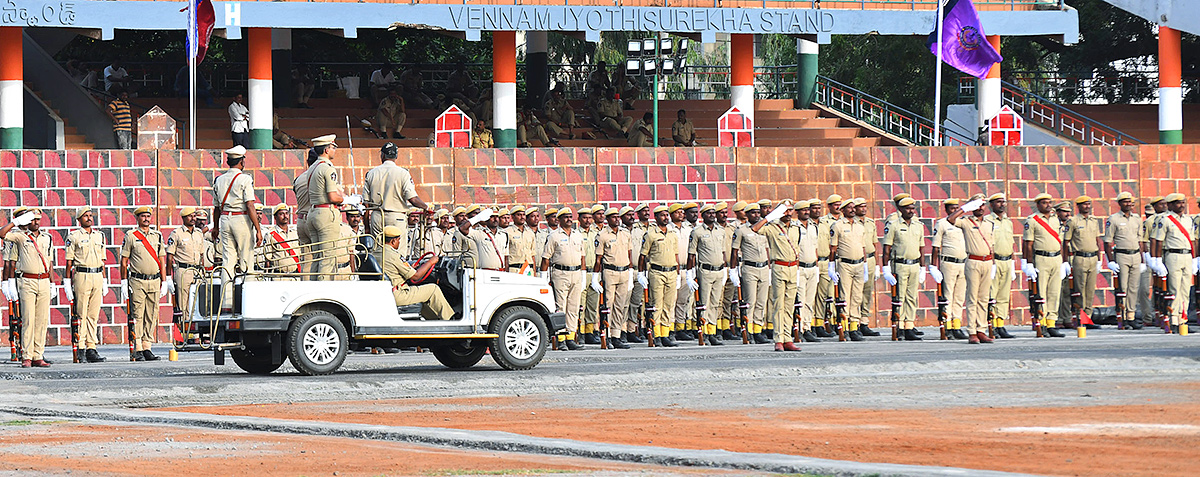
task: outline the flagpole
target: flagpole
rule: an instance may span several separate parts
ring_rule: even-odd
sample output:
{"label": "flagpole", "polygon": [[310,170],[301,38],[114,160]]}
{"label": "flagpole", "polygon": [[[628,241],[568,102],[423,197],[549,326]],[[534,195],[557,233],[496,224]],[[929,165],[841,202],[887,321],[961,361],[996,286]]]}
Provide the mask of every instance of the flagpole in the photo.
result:
{"label": "flagpole", "polygon": [[943,37],[943,18],[944,0],[939,0],[938,5],[936,24],[936,56],[935,85],[935,93],[933,135],[933,146],[941,146],[940,123],[941,119],[940,106],[940,101],[942,82],[942,73],[943,51],[942,45]]}
{"label": "flagpole", "polygon": [[197,76],[196,53],[198,49],[197,43],[198,39],[197,24],[197,0],[189,0],[188,19],[188,45],[187,58],[189,70],[189,149],[196,149],[196,118]]}

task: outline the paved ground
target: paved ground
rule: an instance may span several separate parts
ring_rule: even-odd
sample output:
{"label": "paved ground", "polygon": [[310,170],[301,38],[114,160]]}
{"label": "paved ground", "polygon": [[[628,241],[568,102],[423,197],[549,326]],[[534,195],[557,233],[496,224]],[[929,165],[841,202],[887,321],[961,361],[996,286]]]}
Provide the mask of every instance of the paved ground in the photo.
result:
{"label": "paved ground", "polygon": [[[1030,331],[1018,330],[1020,338],[982,346],[956,341],[836,343],[805,344],[801,353],[774,353],[768,344],[699,347],[551,352],[537,368],[524,372],[503,372],[488,358],[472,369],[453,371],[442,368],[430,354],[352,355],[341,372],[325,377],[301,377],[287,365],[268,378],[246,375],[233,365],[213,366],[210,354],[184,353],[179,362],[130,363],[117,360],[128,348],[105,347],[108,364],[69,364],[69,350],[52,349],[53,368],[33,370],[0,366],[0,409],[42,419],[64,419],[106,426],[164,424],[179,432],[193,426],[230,432],[270,431],[290,439],[313,434],[345,439],[370,434],[369,442],[398,441],[435,446],[439,452],[511,451],[511,471],[541,453],[591,458],[553,467],[574,472],[670,472],[718,467],[756,471],[926,474],[957,471],[941,468],[855,466],[856,461],[1054,474],[1187,475],[1170,456],[1200,436],[1200,412],[1188,410],[1200,397],[1200,336],[1163,335],[1160,331],[1092,330],[1087,339],[1034,339]],[[611,467],[614,460],[652,464],[635,470]],[[415,466],[384,473],[429,473],[429,467]],[[493,434],[437,434],[454,430],[505,431]],[[686,450],[724,449],[730,452],[689,455]],[[200,415],[194,422],[179,418],[177,410]],[[274,422],[279,428],[253,428],[256,422]],[[471,464],[462,469],[497,471]]]}

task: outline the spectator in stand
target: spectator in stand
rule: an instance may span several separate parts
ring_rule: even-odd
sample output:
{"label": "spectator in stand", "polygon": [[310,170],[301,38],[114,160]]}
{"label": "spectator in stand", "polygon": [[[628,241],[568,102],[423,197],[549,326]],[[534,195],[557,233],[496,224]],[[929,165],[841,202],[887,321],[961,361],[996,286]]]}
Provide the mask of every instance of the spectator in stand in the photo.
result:
{"label": "spectator in stand", "polygon": [[593,119],[597,131],[603,132],[603,128],[607,128],[621,133],[623,137],[628,137],[628,132],[631,125],[634,121],[631,117],[624,116],[620,101],[617,97],[614,89],[610,88],[606,90],[605,99],[601,99],[589,113]]}
{"label": "spectator in stand", "polygon": [[371,96],[373,103],[377,105],[385,98],[389,95],[389,91],[395,86],[396,79],[394,73],[394,66],[389,62],[385,62],[380,68],[372,72],[369,79],[369,84]]}
{"label": "spectator in stand", "polygon": [[472,148],[494,148],[494,141],[491,131],[487,127],[485,121],[476,119],[472,133],[471,144]]}
{"label": "spectator in stand", "polygon": [[[214,94],[210,84],[201,72],[197,71],[197,98],[204,101],[204,104],[208,107],[215,107]],[[188,97],[189,85],[189,67],[185,64],[177,73],[174,89],[178,97]]]}
{"label": "spectator in stand", "polygon": [[406,112],[405,101],[399,94],[399,86],[389,89],[386,97],[384,97],[377,108],[376,121],[386,137],[390,133],[390,137],[396,139],[405,139],[401,132],[406,121]]}
{"label": "spectator in stand", "polygon": [[434,103],[432,99],[424,92],[423,87],[422,71],[419,65],[415,65],[399,75],[398,80],[402,87],[402,94],[407,104],[413,104],[415,108],[422,109],[429,109],[433,107]]}
{"label": "spectator in stand", "polygon": [[606,70],[606,62],[600,61],[590,75],[585,85],[586,102],[589,107],[608,97],[607,90],[612,88],[609,76]]}
{"label": "spectator in stand", "polygon": [[564,137],[564,128],[567,134],[565,136],[568,139],[575,139],[574,128],[578,126],[573,108],[564,97],[562,83],[558,83],[550,92],[550,96],[544,103],[543,111],[546,118],[546,128],[556,137]]}
{"label": "spectator in stand", "polygon": [[455,69],[448,78],[446,90],[448,95],[455,97],[461,97],[471,102],[475,98],[479,97],[480,91],[473,78],[463,62],[456,63]]}
{"label": "spectator in stand", "polygon": [[700,145],[696,140],[696,136],[693,123],[688,120],[684,108],[677,111],[677,121],[672,124],[672,137],[674,141],[674,145],[678,147],[694,147]]}
{"label": "spectator in stand", "polygon": [[632,147],[653,147],[653,133],[654,115],[650,112],[646,112],[641,119],[637,120],[628,130],[628,145]]}
{"label": "spectator in stand", "polygon": [[559,142],[555,139],[548,138],[545,128],[537,117],[534,108],[527,108],[524,112],[518,110],[516,134],[517,132],[518,147],[533,147],[530,141],[530,136],[536,137],[541,143],[543,147],[550,146],[560,146]]}
{"label": "spectator in stand", "polygon": [[240,92],[234,96],[233,102],[229,105],[228,110],[231,122],[231,136],[234,146],[239,146],[248,147],[249,141],[249,129],[248,122],[249,116],[247,107],[244,103],[244,97]]}
{"label": "spectator in stand", "polygon": [[315,81],[309,68],[305,63],[297,63],[292,70],[292,81],[295,93],[296,107],[308,109],[314,109],[307,104],[315,90]]}
{"label": "spectator in stand", "polygon": [[639,86],[630,78],[626,74],[626,68],[615,68],[612,77],[611,83],[618,96],[622,100],[625,110],[633,110],[635,100],[640,96],[641,90]]}
{"label": "spectator in stand", "polygon": [[290,148],[307,148],[305,141],[298,139],[281,129],[279,123],[279,118],[278,114],[273,113],[273,126],[272,130],[273,148],[277,149]]}
{"label": "spectator in stand", "polygon": [[98,89],[98,85],[99,73],[92,68],[77,59],[72,59],[67,61],[64,67],[73,80],[82,86],[89,89]]}
{"label": "spectator in stand", "polygon": [[117,97],[109,103],[106,110],[113,123],[113,129],[117,144],[117,149],[133,149],[133,125],[132,112],[128,100],[128,93],[119,88],[113,89]]}
{"label": "spectator in stand", "polygon": [[105,90],[111,93],[116,94],[113,90],[115,86],[128,93],[135,92],[135,85],[132,79],[126,70],[121,66],[119,58],[114,58],[110,64],[104,69],[103,74],[105,85]]}

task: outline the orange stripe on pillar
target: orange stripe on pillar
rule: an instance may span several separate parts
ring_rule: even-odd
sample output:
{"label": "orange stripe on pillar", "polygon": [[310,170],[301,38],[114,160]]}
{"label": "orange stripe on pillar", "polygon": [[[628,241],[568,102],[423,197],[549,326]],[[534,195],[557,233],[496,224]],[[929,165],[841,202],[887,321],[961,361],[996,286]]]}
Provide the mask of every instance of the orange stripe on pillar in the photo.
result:
{"label": "orange stripe on pillar", "polygon": [[514,31],[494,31],[493,33],[493,81],[497,83],[516,83],[516,37]]}
{"label": "orange stripe on pillar", "polygon": [[1181,36],[1180,31],[1160,25],[1159,30],[1158,52],[1159,64],[1159,87],[1181,87]]}
{"label": "orange stripe on pillar", "polygon": [[23,44],[22,27],[0,27],[0,63],[0,81],[15,80],[23,80]]}
{"label": "orange stripe on pillar", "polygon": [[249,78],[251,79],[272,80],[272,52],[271,47],[272,43],[271,28],[248,28],[247,35],[248,42]]}
{"label": "orange stripe on pillar", "polygon": [[753,34],[731,34],[731,55],[730,59],[731,71],[731,86],[750,85],[754,85],[754,75],[753,71],[754,55],[754,51]]}
{"label": "orange stripe on pillar", "polygon": [[[995,49],[999,53],[1001,49],[1001,37],[998,35],[987,35],[987,40]],[[1001,63],[995,63],[989,70],[985,77],[986,78],[1000,78]]]}

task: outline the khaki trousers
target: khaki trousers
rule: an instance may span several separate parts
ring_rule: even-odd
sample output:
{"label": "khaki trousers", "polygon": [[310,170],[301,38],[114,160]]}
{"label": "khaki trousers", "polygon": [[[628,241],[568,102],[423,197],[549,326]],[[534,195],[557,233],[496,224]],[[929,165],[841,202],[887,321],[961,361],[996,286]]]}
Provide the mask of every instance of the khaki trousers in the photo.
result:
{"label": "khaki trousers", "polygon": [[596,331],[599,317],[599,294],[590,285],[594,272],[585,272],[582,301],[583,308],[582,313],[583,327],[580,331],[584,333],[592,333]]}
{"label": "khaki trousers", "polygon": [[[676,330],[687,329],[691,327],[691,321],[694,315],[695,297],[695,292],[688,286],[686,277],[680,281],[680,286],[676,291],[677,295],[674,310],[674,322]],[[683,273],[681,268],[678,273]]]}
{"label": "khaki trousers", "polygon": [[254,241],[253,226],[249,215],[223,215],[220,220],[219,239],[220,250],[222,261],[220,277],[222,281],[222,308],[232,308],[232,284],[238,272],[252,272],[254,261]]}
{"label": "khaki trousers", "polygon": [[920,264],[901,264],[893,262],[892,269],[897,281],[896,289],[901,301],[899,320],[900,329],[915,329],[915,317],[918,303],[919,281],[919,276],[921,268]]}
{"label": "khaki trousers", "polygon": [[538,139],[543,146],[548,145],[549,141],[545,128],[541,125],[534,126],[532,129],[523,124],[519,124],[517,127],[517,136],[518,144],[524,144],[529,142],[529,137],[531,132],[534,137]]}
{"label": "khaki trousers", "polygon": [[552,268],[550,276],[557,310],[566,314],[566,339],[574,340],[578,328],[580,315],[580,301],[582,296],[583,280],[584,273],[580,271],[565,271]]}
{"label": "khaki trousers", "polygon": [[628,271],[615,271],[606,269],[602,271],[602,282],[605,293],[606,305],[609,311],[608,326],[608,337],[620,337],[622,331],[627,329],[629,304],[631,296],[631,291],[628,286],[630,280]]}
{"label": "khaki trousers", "polygon": [[159,322],[158,311],[158,300],[161,287],[161,279],[149,280],[142,280],[131,277],[128,281],[130,289],[130,315],[134,320],[134,337],[139,342],[135,346],[135,351],[149,350],[156,341],[156,333]]}
{"label": "khaki trousers", "polygon": [[702,314],[706,334],[713,334],[721,314],[721,303],[724,292],[724,286],[727,276],[726,269],[723,268],[719,271],[712,271],[697,267],[700,300],[706,307]]}
{"label": "khaki trousers", "polygon": [[625,333],[636,333],[640,322],[644,318],[645,295],[645,288],[635,280],[633,289],[630,295]]}
{"label": "khaki trousers", "polygon": [[939,269],[943,276],[943,293],[948,302],[947,310],[948,318],[947,329],[960,329],[963,316],[966,295],[965,264],[955,263],[944,260],[940,260]]}
{"label": "khaki trousers", "polygon": [[72,282],[75,300],[75,311],[80,318],[79,334],[80,332],[79,345],[85,349],[95,349],[98,343],[98,321],[104,293],[104,275],[100,273],[92,273],[74,272]]}
{"label": "khaki trousers", "polygon": [[862,314],[862,305],[864,285],[863,280],[865,273],[863,263],[847,263],[839,260],[837,266],[839,277],[838,285],[842,296],[845,301],[850,327],[846,332],[857,330],[859,324],[865,322],[865,318]]}
{"label": "khaki trousers", "polygon": [[869,325],[873,324],[875,316],[875,301],[877,278],[873,256],[865,261],[868,265],[866,272],[867,277],[867,281],[864,285],[862,305],[861,309],[862,323]]}
{"label": "khaki trousers", "polygon": [[720,314],[718,321],[718,328],[722,330],[729,329],[734,325],[734,320],[738,320],[738,311],[734,309],[732,305],[737,296],[737,289],[727,277],[723,286]]}
{"label": "khaki trousers", "polygon": [[616,119],[610,117],[600,120],[601,125],[610,129],[622,131],[627,131],[634,121],[635,120],[631,117],[621,115]]}
{"label": "khaki trousers", "polygon": [[1011,286],[1013,274],[1013,263],[1011,259],[1009,260],[997,260],[994,262],[996,266],[996,276],[991,280],[990,298],[995,301],[994,312],[997,322],[995,326],[1000,327],[1004,327],[1004,320],[1010,316],[1011,296]]}
{"label": "khaki trousers", "polygon": [[21,333],[22,359],[31,360],[42,360],[48,330],[51,295],[51,284],[49,279],[36,279],[20,277],[18,281],[19,302],[22,320]]}
{"label": "khaki trousers", "polygon": [[800,317],[801,321],[800,328],[802,332],[811,330],[814,318],[814,304],[816,297],[820,274],[817,267],[802,268],[802,266],[799,270],[799,280],[797,284],[797,297],[800,303]]}
{"label": "khaki trousers", "polygon": [[573,128],[578,126],[575,118],[575,114],[573,110],[554,111],[546,116],[548,120],[546,124],[556,135],[561,135],[563,131],[561,127]]}
{"label": "khaki trousers", "polygon": [[815,310],[815,319],[822,323],[827,319],[833,318],[834,310],[829,309],[831,308],[829,301],[833,294],[833,285],[827,273],[829,263],[827,259],[818,259],[818,280],[817,293],[814,304]]}
{"label": "khaki trousers", "polygon": [[1136,311],[1139,307],[1141,295],[1138,293],[1144,290],[1141,288],[1140,269],[1142,262],[1139,254],[1115,254],[1116,261],[1119,265],[1119,275],[1120,283],[1124,290],[1126,297],[1124,300],[1125,316],[1117,319],[1132,321],[1136,316]]}
{"label": "khaki trousers", "polygon": [[1167,277],[1167,282],[1169,293],[1174,295],[1174,300],[1169,303],[1170,310],[1170,325],[1180,325],[1186,323],[1187,318],[1186,313],[1188,309],[1191,292],[1191,286],[1193,282],[1193,275],[1189,272],[1192,258],[1190,254],[1167,253],[1164,257],[1164,265],[1168,272]]}
{"label": "khaki trousers", "polygon": [[[1136,315],[1141,317],[1144,323],[1149,324],[1153,324],[1155,319],[1155,314],[1152,301],[1153,292],[1153,288],[1151,280],[1155,278],[1148,267],[1143,271],[1139,265],[1138,283],[1140,293],[1133,299],[1136,300]],[[1131,293],[1129,297],[1135,297]]]}
{"label": "khaki trousers", "polygon": [[666,272],[651,269],[648,274],[648,278],[650,293],[650,304],[655,310],[653,317],[654,337],[664,337],[672,331],[672,314],[676,308],[677,303],[678,291],[675,286],[678,271]]}
{"label": "khaki trousers", "polygon": [[1071,261],[1071,265],[1076,287],[1080,292],[1081,296],[1081,309],[1083,313],[1090,317],[1093,313],[1093,308],[1095,292],[1098,270],[1097,257],[1072,257]]}
{"label": "khaki trousers", "polygon": [[1058,320],[1062,279],[1060,279],[1060,270],[1062,262],[1062,256],[1047,257],[1035,255],[1034,265],[1038,272],[1038,293],[1046,300],[1042,310],[1044,314],[1040,325],[1046,328],[1055,327]]}
{"label": "khaki trousers", "polygon": [[184,320],[190,320],[191,301],[192,299],[190,289],[200,271],[190,268],[175,268],[173,279],[175,285],[176,295],[176,306],[183,314]]}
{"label": "khaki trousers", "polygon": [[[335,255],[340,248],[333,241],[340,238],[340,212],[333,207],[319,207],[312,210],[307,216],[308,237],[313,245],[309,249],[313,263],[312,272],[318,275],[308,277],[308,280],[331,280],[337,266]],[[405,234],[401,233],[401,242],[405,241]]]}
{"label": "khaki trousers", "polygon": [[968,259],[964,267],[966,303],[965,317],[968,335],[987,331],[987,309],[990,298],[990,275],[994,262]]}
{"label": "khaki trousers", "polygon": [[748,305],[747,313],[750,326],[749,333],[761,333],[764,327],[767,314],[767,304],[771,283],[770,278],[771,274],[769,267],[750,267],[744,265],[740,267],[741,272],[742,298]]}
{"label": "khaki trousers", "polygon": [[783,266],[776,264],[771,264],[771,286],[770,291],[774,306],[771,310],[770,318],[774,326],[774,343],[793,342],[792,332],[794,324],[794,305],[798,290],[796,280],[798,266]]}
{"label": "khaki trousers", "polygon": [[406,122],[407,117],[405,112],[380,109],[377,110],[376,119],[379,125],[380,131],[385,133],[394,129],[396,132],[400,132],[403,128]]}
{"label": "khaki trousers", "polygon": [[454,312],[438,286],[433,284],[425,284],[416,286],[406,285],[402,285],[393,290],[393,294],[396,306],[400,306],[420,303],[424,303],[443,320],[452,320]]}

